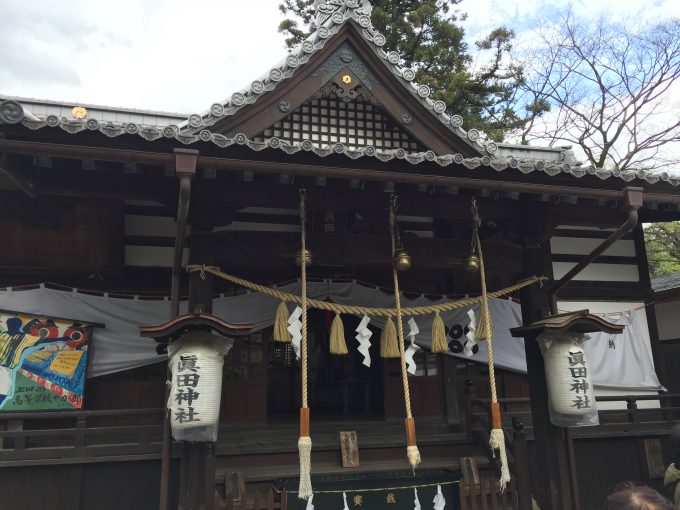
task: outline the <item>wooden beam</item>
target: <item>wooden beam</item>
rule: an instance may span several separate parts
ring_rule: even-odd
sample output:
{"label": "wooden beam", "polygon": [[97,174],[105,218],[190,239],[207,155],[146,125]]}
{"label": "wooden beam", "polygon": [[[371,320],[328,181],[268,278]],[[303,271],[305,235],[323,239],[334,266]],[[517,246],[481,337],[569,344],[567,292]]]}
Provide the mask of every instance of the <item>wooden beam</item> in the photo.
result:
{"label": "wooden beam", "polygon": [[[280,232],[256,232],[222,231],[214,234],[217,241],[217,263],[222,267],[254,267],[260,266],[278,267],[291,265],[299,248],[299,234]],[[348,266],[391,266],[390,246],[389,236],[333,233],[334,234],[318,233],[310,237],[308,244],[313,254],[313,266],[343,267]],[[418,238],[412,236],[404,236],[403,242],[406,249],[412,256],[414,269],[448,269],[459,268],[469,251],[469,240]],[[493,267],[495,271],[514,273],[521,270],[521,249],[514,245],[501,242],[483,242],[488,266]]]}
{"label": "wooden beam", "polygon": [[1,158],[0,161],[0,173],[4,174],[22,191],[29,197],[32,199],[37,199],[38,195],[35,189],[35,185],[30,181],[19,174],[12,168],[5,158]]}

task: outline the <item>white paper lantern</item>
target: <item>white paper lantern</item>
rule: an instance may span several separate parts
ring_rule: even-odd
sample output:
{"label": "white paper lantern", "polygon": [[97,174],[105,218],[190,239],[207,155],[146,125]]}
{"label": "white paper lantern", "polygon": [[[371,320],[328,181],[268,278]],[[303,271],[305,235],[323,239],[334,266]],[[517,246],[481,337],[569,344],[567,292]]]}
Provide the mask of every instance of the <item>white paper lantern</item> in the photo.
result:
{"label": "white paper lantern", "polygon": [[591,371],[587,355],[583,347],[583,341],[588,339],[587,335],[571,332],[562,333],[545,333],[537,336],[544,358],[545,372],[550,403],[550,412],[551,422],[558,426],[585,426],[598,425],[599,421],[591,377]]}
{"label": "white paper lantern", "polygon": [[170,358],[170,367],[172,379],[168,407],[171,413],[171,426],[174,439],[195,442],[216,442],[218,430],[224,356],[233,344],[233,340],[211,334],[205,331],[192,331],[173,344],[169,350]]}

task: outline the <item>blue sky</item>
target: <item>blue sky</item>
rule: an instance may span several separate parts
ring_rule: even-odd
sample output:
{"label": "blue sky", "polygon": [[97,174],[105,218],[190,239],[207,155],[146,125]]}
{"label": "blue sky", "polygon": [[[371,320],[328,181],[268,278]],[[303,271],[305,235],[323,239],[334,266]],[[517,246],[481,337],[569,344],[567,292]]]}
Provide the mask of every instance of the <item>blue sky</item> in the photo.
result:
{"label": "blue sky", "polygon": [[[202,111],[212,103],[226,98],[266,71],[285,55],[283,38],[276,30],[282,16],[277,8],[278,0],[251,0],[247,1],[201,0],[190,2],[179,0],[121,0],[114,2],[31,0],[2,0],[0,8],[0,94],[188,113]],[[658,20],[672,16],[680,17],[680,2],[668,0],[648,1],[613,0],[592,0],[588,2],[569,2],[561,0],[465,0],[458,7],[469,15],[464,24],[471,44],[495,26],[504,25],[515,30],[523,44],[530,44],[532,29],[545,20],[554,19],[571,6],[577,16],[591,19],[603,15],[624,17],[637,20]]]}

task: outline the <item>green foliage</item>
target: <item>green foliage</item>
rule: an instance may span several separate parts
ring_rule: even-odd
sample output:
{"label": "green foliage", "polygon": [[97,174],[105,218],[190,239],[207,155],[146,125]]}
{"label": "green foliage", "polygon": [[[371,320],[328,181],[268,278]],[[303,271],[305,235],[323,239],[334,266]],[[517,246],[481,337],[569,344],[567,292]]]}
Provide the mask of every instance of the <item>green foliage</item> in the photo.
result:
{"label": "green foliage", "polygon": [[676,271],[680,271],[680,222],[669,222],[665,223],[656,223],[645,226],[644,231],[644,235],[647,253],[650,275],[654,277],[671,273]]}
{"label": "green foliage", "polygon": [[[456,9],[461,0],[373,0],[372,22],[375,28],[386,37],[385,51],[395,50],[403,57],[399,65],[412,68],[416,73],[415,82],[430,86],[434,99],[444,101],[448,107],[448,113],[462,116],[466,127],[480,129],[495,141],[502,141],[504,132],[524,126],[525,120],[517,114],[515,107],[517,86],[522,70],[511,68],[506,64],[515,34],[504,27],[497,28],[476,45],[486,63],[476,72],[471,71],[472,59],[464,39],[464,29],[456,23],[463,20],[467,16]],[[307,37],[314,14],[313,7],[314,0],[284,0],[279,7],[283,15],[291,15],[301,21],[303,27],[293,18],[284,19],[278,30],[286,35],[286,46],[293,48]]]}

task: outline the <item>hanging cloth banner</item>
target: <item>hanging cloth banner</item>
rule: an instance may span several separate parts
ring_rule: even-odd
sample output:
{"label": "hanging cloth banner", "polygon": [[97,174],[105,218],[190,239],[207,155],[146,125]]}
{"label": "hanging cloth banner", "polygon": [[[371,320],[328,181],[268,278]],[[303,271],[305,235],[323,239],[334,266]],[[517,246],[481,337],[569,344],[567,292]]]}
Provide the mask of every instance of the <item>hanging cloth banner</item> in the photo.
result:
{"label": "hanging cloth banner", "polygon": [[[158,344],[152,340],[139,337],[138,325],[164,322],[170,315],[170,302],[161,300],[123,299],[43,288],[27,290],[0,291],[0,309],[17,310],[28,314],[47,315],[62,317],[77,317],[81,320],[104,324],[106,328],[98,329],[92,340],[88,376],[95,377],[167,360],[166,355],[159,355],[156,350]],[[610,336],[603,333],[592,334],[586,346],[592,369],[593,383],[599,387],[651,390],[661,389],[648,348],[643,339],[642,328],[647,327],[634,312],[607,319],[612,323],[626,325],[623,334],[616,336],[612,344]],[[496,367],[527,373],[523,339],[510,337],[509,329],[522,325],[520,305],[506,299],[490,299],[489,306],[493,321],[494,350]],[[254,292],[240,295],[218,298],[213,301],[213,313],[224,320],[237,323],[252,323],[254,332],[273,326],[279,300]],[[330,300],[336,303],[386,307],[394,306],[394,295],[353,282],[340,283],[326,282],[308,282],[308,296],[313,299]],[[450,354],[463,358],[470,323],[469,310],[479,317],[479,305],[441,313],[446,328]],[[424,315],[414,318],[419,331],[416,341],[418,346],[430,348],[432,316]],[[438,302],[422,296],[411,299],[402,296],[403,305],[409,307],[430,305]],[[481,348],[468,359],[486,364],[486,348]],[[300,294],[299,282],[277,288],[285,292]],[[385,323],[384,318],[371,318],[371,324],[381,329]],[[186,302],[181,302],[181,313],[186,313]]]}

